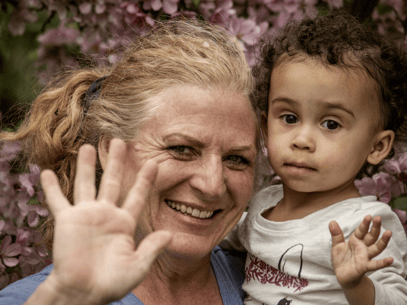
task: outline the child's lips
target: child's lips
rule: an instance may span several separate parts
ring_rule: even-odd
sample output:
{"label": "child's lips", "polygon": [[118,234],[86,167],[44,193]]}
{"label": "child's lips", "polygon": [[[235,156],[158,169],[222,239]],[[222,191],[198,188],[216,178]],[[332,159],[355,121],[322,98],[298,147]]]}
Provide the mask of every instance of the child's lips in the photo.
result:
{"label": "child's lips", "polygon": [[301,169],[307,170],[311,170],[315,171],[316,169],[309,165],[305,163],[299,162],[292,162],[288,163],[284,163],[284,166],[296,168]]}

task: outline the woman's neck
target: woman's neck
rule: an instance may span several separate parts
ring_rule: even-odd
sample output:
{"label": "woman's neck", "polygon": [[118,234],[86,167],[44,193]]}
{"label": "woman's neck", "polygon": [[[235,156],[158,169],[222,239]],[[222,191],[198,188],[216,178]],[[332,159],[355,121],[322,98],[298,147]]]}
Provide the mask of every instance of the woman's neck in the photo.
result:
{"label": "woman's neck", "polygon": [[156,304],[193,304],[197,305],[210,304],[222,304],[220,293],[216,279],[210,263],[210,255],[200,260],[190,260],[172,256],[167,252],[158,258],[146,279],[136,288],[132,291],[145,305]]}

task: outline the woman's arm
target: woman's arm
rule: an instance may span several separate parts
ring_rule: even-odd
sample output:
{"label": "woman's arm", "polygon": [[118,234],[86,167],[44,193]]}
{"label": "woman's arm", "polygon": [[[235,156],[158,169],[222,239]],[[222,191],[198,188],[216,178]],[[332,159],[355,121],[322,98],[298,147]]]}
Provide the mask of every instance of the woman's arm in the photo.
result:
{"label": "woman's arm", "polygon": [[74,192],[74,205],[72,206],[62,194],[56,175],[50,171],[44,171],[41,175],[41,181],[50,210],[55,220],[53,251],[54,268],[49,276],[35,291],[25,304],[106,304],[124,297],[143,281],[155,259],[171,241],[171,235],[165,231],[155,232],[147,236],[137,248],[133,238],[138,218],[148,197],[149,192],[157,174],[157,164],[148,160],[139,172],[135,183],[128,193],[120,208],[118,204],[122,191],[121,185],[127,148],[124,142],[116,139],[111,141],[107,166],[102,179],[99,192],[96,198],[95,176],[96,151],[91,145],[85,145],[79,150]]}

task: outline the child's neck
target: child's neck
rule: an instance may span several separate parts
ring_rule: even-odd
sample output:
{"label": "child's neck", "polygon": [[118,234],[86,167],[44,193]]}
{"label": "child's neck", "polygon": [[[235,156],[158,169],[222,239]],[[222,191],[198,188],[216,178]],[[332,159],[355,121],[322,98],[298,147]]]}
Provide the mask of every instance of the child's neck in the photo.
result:
{"label": "child's neck", "polygon": [[278,222],[303,218],[317,211],[321,210],[338,202],[351,198],[360,197],[360,195],[353,183],[346,186],[336,189],[328,191],[308,193],[300,192],[295,191],[283,184],[284,194],[284,198],[275,207],[268,210],[263,213],[263,217],[269,220]]}

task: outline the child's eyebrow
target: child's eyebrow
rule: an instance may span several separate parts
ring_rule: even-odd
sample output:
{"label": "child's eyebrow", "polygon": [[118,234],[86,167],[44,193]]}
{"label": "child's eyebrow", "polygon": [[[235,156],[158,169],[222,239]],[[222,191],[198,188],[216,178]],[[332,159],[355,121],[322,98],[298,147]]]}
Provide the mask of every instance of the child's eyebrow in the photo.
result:
{"label": "child's eyebrow", "polygon": [[322,101],[321,103],[324,108],[329,109],[338,109],[348,113],[349,114],[353,117],[355,117],[354,113],[349,109],[345,107],[342,103],[338,102],[330,102]]}
{"label": "child's eyebrow", "polygon": [[[353,112],[349,109],[344,106],[343,103],[339,102],[334,102],[320,101],[322,108],[327,109],[336,109],[341,110],[349,114],[353,117],[355,118],[355,116]],[[275,103],[286,103],[292,106],[297,106],[300,104],[296,101],[288,98],[282,97],[277,97],[270,102],[271,105]]]}

